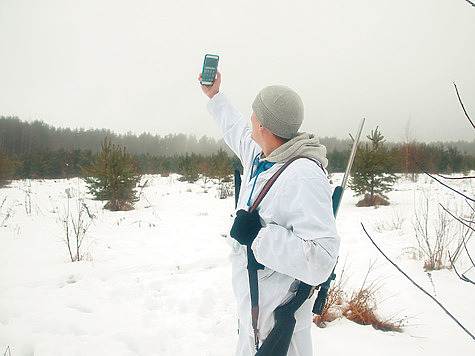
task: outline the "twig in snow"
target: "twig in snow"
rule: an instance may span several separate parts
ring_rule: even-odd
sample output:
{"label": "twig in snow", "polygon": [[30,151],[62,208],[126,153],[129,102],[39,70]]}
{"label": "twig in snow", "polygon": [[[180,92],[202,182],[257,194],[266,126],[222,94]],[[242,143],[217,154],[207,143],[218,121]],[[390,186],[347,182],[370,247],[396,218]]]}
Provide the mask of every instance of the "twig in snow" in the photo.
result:
{"label": "twig in snow", "polygon": [[82,204],[86,211],[90,219],[93,220],[95,217],[95,215],[90,212],[88,207],[87,206],[83,201]]}
{"label": "twig in snow", "polygon": [[434,301],[439,307],[443,309],[446,314],[455,322],[475,341],[475,336],[462,325],[444,306],[435,298],[421,287],[413,280],[401,269],[390,259],[385,255],[383,251],[379,248],[371,237],[366,230],[362,222],[361,224],[362,228],[368,237],[376,248],[394,267],[401,273],[414,285],[420,290]]}
{"label": "twig in snow", "polygon": [[145,187],[146,187],[148,183],[148,178],[142,185],[138,184],[138,186],[140,189],[139,196],[141,196]]}
{"label": "twig in snow", "polygon": [[1,204],[0,205],[0,209],[4,207],[3,206],[7,199],[7,196],[5,196]]}

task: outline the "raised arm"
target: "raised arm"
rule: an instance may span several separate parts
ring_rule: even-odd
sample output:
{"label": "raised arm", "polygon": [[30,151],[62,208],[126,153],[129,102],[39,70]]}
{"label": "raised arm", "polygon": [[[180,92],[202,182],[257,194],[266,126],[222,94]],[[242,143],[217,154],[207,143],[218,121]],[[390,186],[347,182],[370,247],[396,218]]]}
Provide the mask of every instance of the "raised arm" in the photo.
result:
{"label": "raised arm", "polygon": [[[216,79],[213,86],[207,86],[201,85],[202,91],[211,99],[208,104],[208,110],[213,117],[223,135],[225,142],[229,146],[242,162],[243,166],[247,166],[252,157],[260,151],[260,147],[251,139],[251,130],[243,118],[241,114],[232,104],[228,98],[224,94],[220,92],[221,78],[221,74],[218,70]],[[202,79],[200,73],[199,79]]]}

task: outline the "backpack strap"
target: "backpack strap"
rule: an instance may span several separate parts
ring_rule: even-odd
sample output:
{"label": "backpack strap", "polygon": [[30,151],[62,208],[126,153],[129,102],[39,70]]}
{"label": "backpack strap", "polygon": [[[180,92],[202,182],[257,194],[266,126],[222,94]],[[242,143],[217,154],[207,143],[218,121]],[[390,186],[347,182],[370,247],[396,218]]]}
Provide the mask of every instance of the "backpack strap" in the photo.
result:
{"label": "backpack strap", "polygon": [[305,156],[297,156],[292,158],[288,161],[281,167],[279,169],[267,182],[263,188],[253,204],[249,210],[250,214],[251,213],[255,210],[267,193],[277,179],[284,170],[293,162],[298,159],[303,158],[310,160],[315,163],[323,170],[325,170],[324,169],[320,162],[317,161],[309,157]]}
{"label": "backpack strap", "polygon": [[[248,268],[248,274],[250,291],[251,305],[252,325],[254,333],[254,337],[256,352],[259,348],[258,321],[259,311],[258,288],[258,284],[257,269]],[[296,156],[287,161],[266,183],[253,204],[249,210],[250,214],[254,211],[266,195],[269,190],[284,170],[294,161],[301,158],[305,158],[315,162],[323,171],[324,169],[320,162],[306,156]],[[249,245],[246,250],[249,257],[253,252]]]}

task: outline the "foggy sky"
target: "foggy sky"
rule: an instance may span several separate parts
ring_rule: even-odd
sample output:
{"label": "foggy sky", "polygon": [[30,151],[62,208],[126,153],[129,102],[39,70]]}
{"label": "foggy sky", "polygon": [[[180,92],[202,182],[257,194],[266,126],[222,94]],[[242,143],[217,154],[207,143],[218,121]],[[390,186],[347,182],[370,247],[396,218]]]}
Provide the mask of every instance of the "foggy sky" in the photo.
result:
{"label": "foggy sky", "polygon": [[305,106],[305,118],[302,129],[323,136],[348,137],[348,133],[354,133],[361,118],[366,117],[365,135],[377,125],[388,140],[401,141],[407,138],[425,141],[473,140],[475,136],[459,105],[452,83],[456,83],[469,114],[475,120],[475,9],[463,0],[294,0],[198,1],[194,0],[154,1],[85,0],[79,1],[57,0],[0,0],[0,115],[13,115],[27,121],[42,120],[50,125],[64,127],[107,128],[119,133],[125,132],[158,134],[181,133],[221,137],[206,109],[207,99],[201,91],[197,80],[205,53],[219,54],[223,80],[222,89],[247,119],[251,113],[251,104],[258,91],[266,85],[283,84],[290,86],[301,95]]}

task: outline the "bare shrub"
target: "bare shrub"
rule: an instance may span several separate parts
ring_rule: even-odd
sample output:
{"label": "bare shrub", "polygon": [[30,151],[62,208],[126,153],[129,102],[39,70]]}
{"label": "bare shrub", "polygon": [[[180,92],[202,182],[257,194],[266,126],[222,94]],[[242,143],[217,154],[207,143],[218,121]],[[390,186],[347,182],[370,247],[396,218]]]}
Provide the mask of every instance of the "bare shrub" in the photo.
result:
{"label": "bare shrub", "polygon": [[202,179],[202,183],[201,188],[203,189],[203,193],[208,193],[208,189],[209,189],[212,182],[210,178],[206,176],[203,176]]}
{"label": "bare shrub", "polygon": [[29,216],[31,216],[32,210],[32,206],[31,193],[32,195],[31,186],[31,182],[32,181],[28,180],[26,189],[24,190],[25,194],[25,198],[24,203],[26,214]]}
{"label": "bare shrub", "polygon": [[71,261],[72,262],[83,260],[85,256],[82,250],[82,245],[86,235],[86,233],[92,223],[93,220],[89,212],[87,207],[82,199],[77,198],[73,212],[70,205],[71,199],[68,194],[67,204],[63,210],[58,210],[58,222],[65,232],[64,242],[66,243]]}
{"label": "bare shrub", "polygon": [[11,207],[7,207],[6,208],[5,203],[7,199],[7,196],[5,196],[0,205],[0,227],[5,226],[6,223],[8,219],[12,216],[13,216],[13,210]]}
{"label": "bare shrub", "polygon": [[388,223],[389,229],[392,230],[401,230],[402,228],[402,226],[405,220],[405,217],[402,211],[400,210],[393,210],[391,217],[391,218]]}
{"label": "bare shrub", "polygon": [[448,250],[450,245],[453,240],[453,233],[451,230],[451,221],[438,205],[438,214],[437,218],[431,220],[430,215],[431,211],[430,202],[430,191],[423,190],[421,196],[421,200],[419,205],[415,205],[413,225],[416,237],[418,253],[420,258],[424,259],[424,269],[428,271],[444,269],[450,266],[448,259]]}
{"label": "bare shrub", "polygon": [[234,196],[234,187],[233,182],[225,181],[224,179],[220,181],[218,188],[218,195],[220,199],[225,199],[229,197]]}
{"label": "bare shrub", "polygon": [[377,221],[374,223],[374,227],[376,231],[380,232],[397,230],[401,230],[402,228],[402,224],[404,223],[405,219],[404,214],[399,210],[393,210],[391,215],[389,219],[382,221]]}

